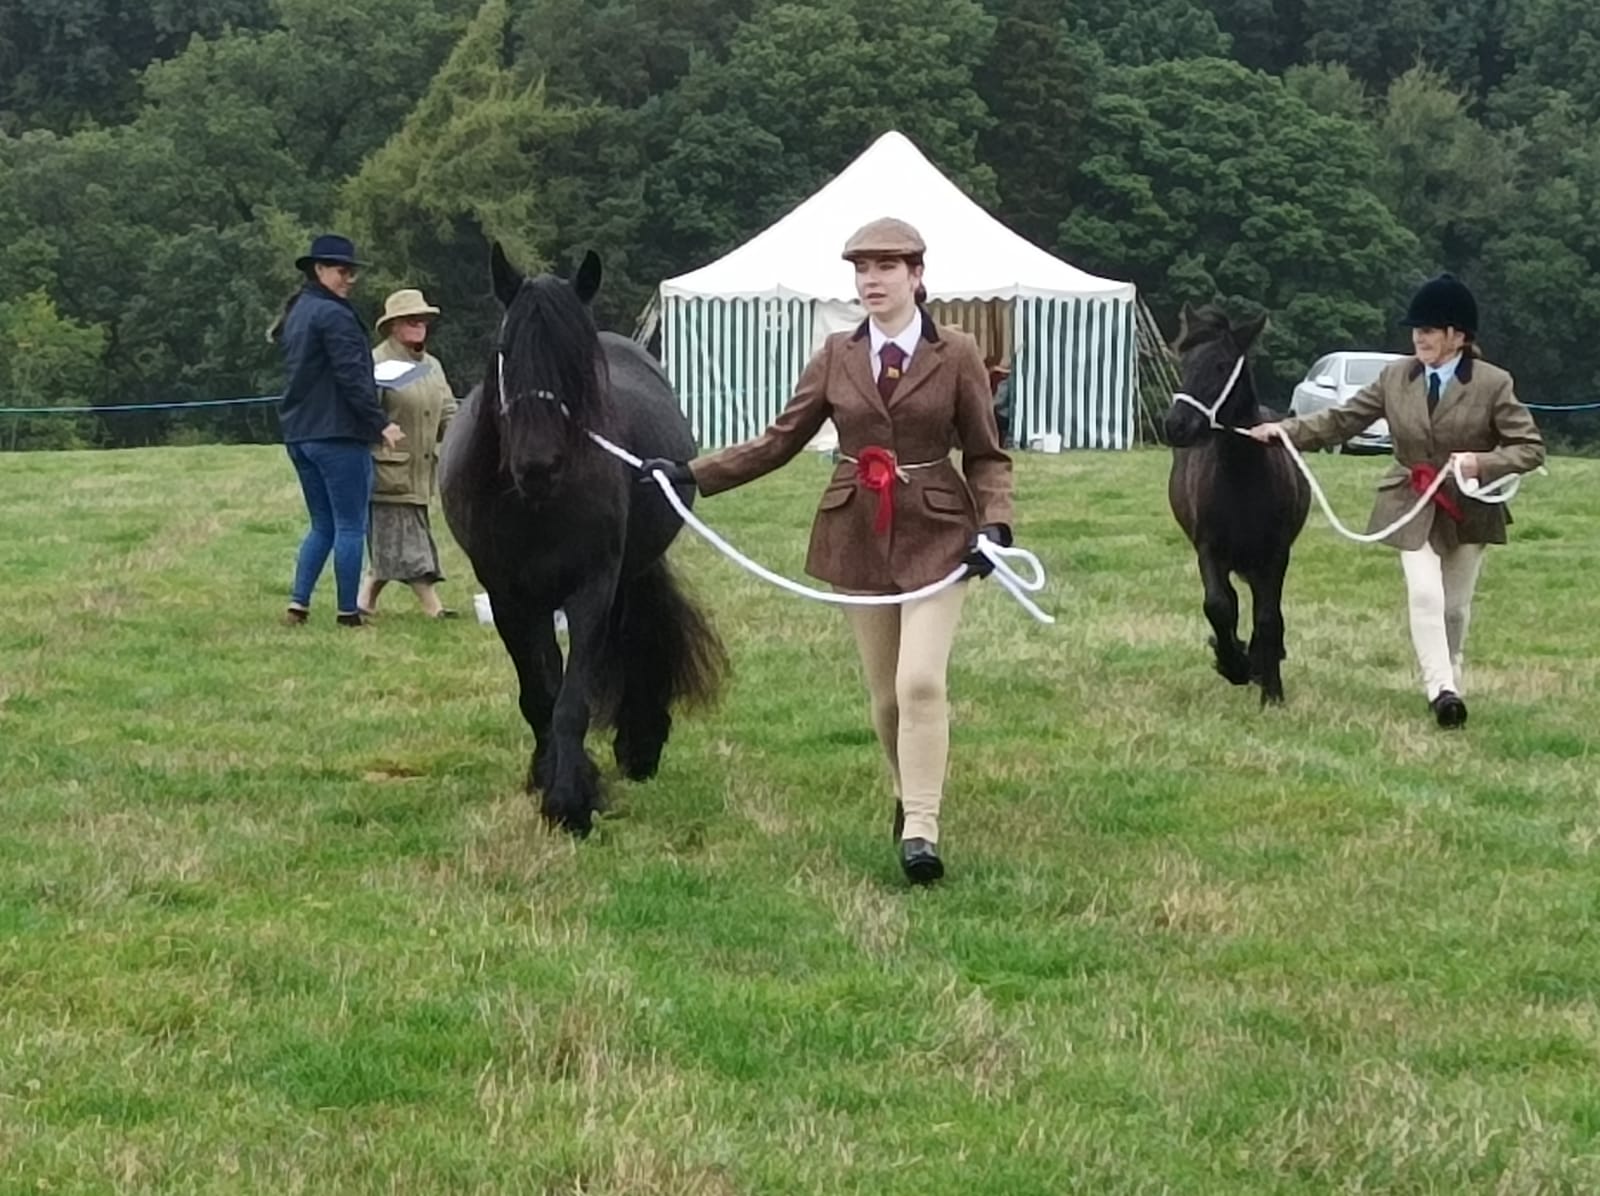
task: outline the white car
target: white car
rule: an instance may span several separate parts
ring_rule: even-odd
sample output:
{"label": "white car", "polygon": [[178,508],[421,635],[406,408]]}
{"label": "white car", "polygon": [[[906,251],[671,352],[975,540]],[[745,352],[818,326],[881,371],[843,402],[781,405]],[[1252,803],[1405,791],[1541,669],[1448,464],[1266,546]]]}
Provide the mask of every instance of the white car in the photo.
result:
{"label": "white car", "polygon": [[[1375,380],[1389,363],[1402,358],[1400,354],[1377,352],[1334,352],[1317,361],[1294,389],[1290,409],[1291,415],[1302,416],[1345,403],[1366,385]],[[1386,420],[1379,418],[1333,451],[1391,453],[1393,448],[1390,431]]]}

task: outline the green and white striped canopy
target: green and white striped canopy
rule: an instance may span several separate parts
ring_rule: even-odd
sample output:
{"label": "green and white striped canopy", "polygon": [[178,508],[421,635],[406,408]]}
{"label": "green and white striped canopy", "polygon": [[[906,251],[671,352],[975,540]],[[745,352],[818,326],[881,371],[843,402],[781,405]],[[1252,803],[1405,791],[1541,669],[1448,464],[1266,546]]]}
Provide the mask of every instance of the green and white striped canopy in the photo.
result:
{"label": "green and white striped canopy", "polygon": [[[1013,438],[1023,447],[1126,449],[1134,444],[1137,391],[1133,302],[1124,300],[1046,299],[1012,300]],[[817,302],[803,299],[666,299],[661,307],[663,363],[702,449],[722,447],[759,434],[785,406],[820,337],[817,332]]]}
{"label": "green and white striped canopy", "polygon": [[721,447],[759,433],[785,405],[805,364],[854,301],[852,269],[839,253],[851,233],[871,219],[890,214],[913,223],[927,244],[924,281],[932,300],[970,309],[986,305],[1004,314],[1010,342],[983,346],[996,360],[1011,359],[1017,443],[1121,449],[1134,443],[1136,404],[1133,285],[1088,274],[1021,238],[972,201],[898,132],[888,132],[814,195],[755,237],[717,261],[661,284],[663,362],[703,448]]}

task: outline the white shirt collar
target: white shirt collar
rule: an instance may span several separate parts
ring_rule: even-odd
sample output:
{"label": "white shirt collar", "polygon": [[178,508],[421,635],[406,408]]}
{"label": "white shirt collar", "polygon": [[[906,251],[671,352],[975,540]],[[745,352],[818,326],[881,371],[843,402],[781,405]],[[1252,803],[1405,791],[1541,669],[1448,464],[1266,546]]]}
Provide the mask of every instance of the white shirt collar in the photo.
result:
{"label": "white shirt collar", "polygon": [[1449,360],[1435,367],[1427,367],[1427,374],[1438,374],[1440,381],[1441,392],[1455,378],[1459,364],[1462,359],[1462,354],[1458,353]]}
{"label": "white shirt collar", "polygon": [[896,344],[904,352],[906,362],[909,363],[921,338],[921,310],[914,310],[911,319],[900,332],[890,335],[881,330],[877,323],[869,320],[869,335],[873,367],[875,377],[881,370],[881,352],[884,345],[891,342]]}

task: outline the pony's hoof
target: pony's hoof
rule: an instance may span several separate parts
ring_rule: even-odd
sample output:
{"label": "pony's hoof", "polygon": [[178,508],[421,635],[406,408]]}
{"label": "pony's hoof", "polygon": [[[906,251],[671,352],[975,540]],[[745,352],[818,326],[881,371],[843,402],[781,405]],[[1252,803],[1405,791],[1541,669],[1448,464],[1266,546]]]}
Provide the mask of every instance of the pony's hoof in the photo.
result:
{"label": "pony's hoof", "polygon": [[662,745],[658,745],[653,749],[619,737],[614,744],[614,758],[619,769],[626,778],[632,781],[645,781],[655,776],[659,769]]}
{"label": "pony's hoof", "polygon": [[1207,641],[1215,655],[1215,667],[1217,672],[1233,685],[1240,686],[1250,684],[1252,677],[1249,662],[1240,645],[1236,647],[1234,653],[1229,654],[1220,649],[1216,638],[1212,637]]}
{"label": "pony's hoof", "polygon": [[543,793],[549,789],[551,781],[550,770],[544,761],[535,758],[530,764],[525,780],[525,792],[531,795]]}
{"label": "pony's hoof", "polygon": [[580,815],[570,814],[557,814],[546,811],[543,815],[552,827],[566,832],[576,839],[585,839],[590,835],[593,825],[592,813],[586,812]]}
{"label": "pony's hoof", "polygon": [[1231,684],[1237,686],[1244,686],[1250,684],[1252,679],[1248,665],[1237,662],[1228,661],[1218,657],[1214,663],[1216,671]]}
{"label": "pony's hoof", "polygon": [[1285,703],[1284,691],[1280,688],[1262,688],[1260,702],[1261,707],[1274,706],[1281,706]]}
{"label": "pony's hoof", "polygon": [[567,832],[577,839],[586,838],[592,830],[595,807],[586,803],[578,802],[553,801],[547,792],[541,807],[541,814],[550,826]]}
{"label": "pony's hoof", "polygon": [[585,752],[572,770],[562,768],[544,791],[540,810],[548,821],[581,839],[591,831],[593,815],[604,807],[604,795],[598,769]]}

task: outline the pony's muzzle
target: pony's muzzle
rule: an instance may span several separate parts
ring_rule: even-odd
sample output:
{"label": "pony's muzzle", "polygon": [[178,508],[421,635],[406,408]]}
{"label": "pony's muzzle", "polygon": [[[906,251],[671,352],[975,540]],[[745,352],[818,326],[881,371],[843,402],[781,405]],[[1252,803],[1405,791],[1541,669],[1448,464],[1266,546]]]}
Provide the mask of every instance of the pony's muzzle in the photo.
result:
{"label": "pony's muzzle", "polygon": [[1169,410],[1164,421],[1164,437],[1169,446],[1180,448],[1190,447],[1202,440],[1210,431],[1209,422],[1200,412],[1184,404],[1176,403]]}

